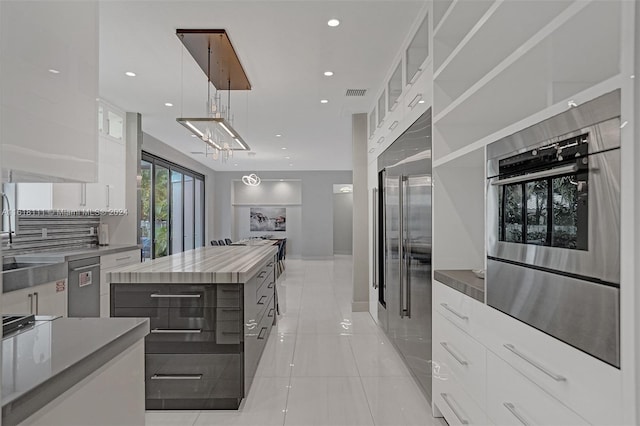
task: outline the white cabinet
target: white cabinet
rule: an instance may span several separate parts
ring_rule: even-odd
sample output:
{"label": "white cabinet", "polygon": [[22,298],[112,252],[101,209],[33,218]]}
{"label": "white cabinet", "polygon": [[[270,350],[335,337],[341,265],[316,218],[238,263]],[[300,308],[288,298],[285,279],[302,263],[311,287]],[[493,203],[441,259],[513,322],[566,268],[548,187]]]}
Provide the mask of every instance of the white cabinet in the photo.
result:
{"label": "white cabinet", "polygon": [[7,180],[15,182],[37,181],[42,182],[62,181],[95,182],[98,177],[97,159],[98,147],[96,118],[97,114],[99,45],[98,2],[57,1],[53,2],[1,1],[0,6],[0,76],[0,114],[1,168]]}
{"label": "white cabinet", "polygon": [[101,256],[100,265],[101,265],[100,274],[100,317],[110,317],[110,286],[107,278],[107,274],[123,267],[139,263],[141,262],[141,254],[140,249],[136,249],[123,252]]}
{"label": "white cabinet", "polygon": [[101,132],[99,139],[99,177],[97,183],[21,183],[17,185],[17,208],[25,210],[110,210],[122,210],[126,208],[125,201],[126,169],[126,151],[124,130],[125,120],[125,113],[113,107],[101,102],[100,107],[102,112],[99,117],[111,117],[102,119],[104,131]]}
{"label": "white cabinet", "polygon": [[[515,370],[493,353],[489,352],[487,358],[487,375],[488,379],[487,392],[487,413],[490,419],[497,425],[515,425],[519,424],[542,425],[588,425],[589,423],[563,405],[557,400],[549,395]],[[609,424],[618,424],[612,418]]]}
{"label": "white cabinet", "polygon": [[0,305],[3,314],[31,314],[40,315],[67,316],[67,286],[66,279],[23,289],[5,293],[2,294]]}

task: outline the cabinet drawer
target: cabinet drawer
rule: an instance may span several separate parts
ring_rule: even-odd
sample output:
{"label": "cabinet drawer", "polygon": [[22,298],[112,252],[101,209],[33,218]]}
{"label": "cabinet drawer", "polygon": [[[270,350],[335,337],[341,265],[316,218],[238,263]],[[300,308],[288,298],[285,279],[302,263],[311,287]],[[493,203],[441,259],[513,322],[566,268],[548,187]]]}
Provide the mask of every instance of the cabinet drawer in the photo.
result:
{"label": "cabinet drawer", "polygon": [[589,422],[595,424],[622,424],[622,378],[619,370],[490,307],[483,317],[485,324],[483,328],[487,330],[485,346],[530,380],[573,410]]}
{"label": "cabinet drawer", "polygon": [[465,391],[460,383],[456,381],[454,377],[445,377],[439,376],[434,372],[433,388],[434,402],[445,418],[449,425],[488,425],[488,420],[486,414]]}
{"label": "cabinet drawer", "polygon": [[438,312],[454,324],[469,334],[477,338],[481,338],[482,329],[479,325],[478,318],[486,307],[482,304],[474,299],[448,287],[434,280],[433,290],[434,292],[434,301],[435,311]]}
{"label": "cabinet drawer", "polygon": [[112,305],[110,313],[110,317],[124,317],[145,318],[149,318],[150,322],[150,330],[159,329],[165,329],[169,328],[169,313],[167,308],[150,307],[146,308],[140,307],[115,307]]}
{"label": "cabinet drawer", "polygon": [[241,298],[242,292],[242,286],[238,285],[216,285],[217,307],[241,307],[240,301],[243,299]]}
{"label": "cabinet drawer", "polygon": [[[170,303],[170,299],[166,298],[151,297],[155,294],[159,293],[163,287],[156,284],[111,284],[111,297],[112,305],[117,308],[156,308],[169,307]],[[168,290],[168,286],[164,286]]]}
{"label": "cabinet drawer", "polygon": [[256,295],[256,300],[259,301],[262,296],[266,296],[268,298],[272,297],[274,294],[275,281],[273,278],[273,272],[271,272],[262,284],[257,288]]}
{"label": "cabinet drawer", "polygon": [[146,372],[145,383],[147,399],[181,399],[236,398],[242,397],[242,377],[241,358],[240,354],[152,354],[145,357],[145,368]]}
{"label": "cabinet drawer", "polygon": [[589,423],[570,410],[518,372],[494,354],[489,352],[487,362],[487,369],[488,381],[487,396],[488,400],[487,411],[488,416],[498,425],[528,424],[535,425],[585,425]]}
{"label": "cabinet drawer", "polygon": [[202,331],[198,333],[151,333],[145,337],[145,353],[150,354],[225,354],[238,353],[241,345],[237,342],[233,344],[217,342],[217,332],[213,331]]}
{"label": "cabinet drawer", "polygon": [[117,253],[112,254],[104,255],[100,257],[100,262],[102,270],[107,269],[116,268],[133,264],[141,263],[141,254],[140,249],[133,250]]}
{"label": "cabinet drawer", "polygon": [[486,348],[471,337],[452,324],[436,311],[433,315],[433,358],[434,368],[439,368],[439,374],[444,377],[454,376],[457,380],[481,408],[485,407],[486,401],[485,391],[486,387]]}
{"label": "cabinet drawer", "polygon": [[216,328],[216,343],[221,344],[239,344],[241,341],[242,324],[238,321],[218,321]]}
{"label": "cabinet drawer", "polygon": [[216,317],[217,321],[242,321],[242,310],[239,308],[216,308]]}

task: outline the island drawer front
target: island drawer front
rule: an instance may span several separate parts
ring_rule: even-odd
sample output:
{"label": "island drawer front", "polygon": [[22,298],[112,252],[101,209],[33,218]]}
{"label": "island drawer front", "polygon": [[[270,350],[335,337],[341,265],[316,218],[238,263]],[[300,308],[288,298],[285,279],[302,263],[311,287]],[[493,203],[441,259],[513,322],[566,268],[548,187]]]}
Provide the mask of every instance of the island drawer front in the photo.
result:
{"label": "island drawer front", "polygon": [[147,399],[173,399],[196,398],[204,399],[213,398],[230,398],[242,396],[242,371],[241,364],[242,358],[240,354],[148,354],[145,358],[145,383]]}
{"label": "island drawer front", "polygon": [[256,283],[258,288],[262,286],[264,284],[273,281],[274,273],[274,271],[273,266],[269,267],[268,268],[265,264],[261,270],[256,276]]}
{"label": "island drawer front", "polygon": [[170,307],[170,299],[152,297],[152,295],[158,293],[159,286],[156,284],[111,284],[111,304],[117,308],[155,308]]}
{"label": "island drawer front", "polygon": [[146,336],[145,343],[145,350],[147,354],[229,354],[238,353],[242,350],[240,343],[231,344],[229,343],[218,343],[216,340],[216,332],[203,332],[198,334],[150,334]]}
{"label": "island drawer front", "polygon": [[216,317],[217,321],[242,321],[242,311],[239,307],[237,308],[216,308]]}
{"label": "island drawer front", "polygon": [[187,284],[183,284],[179,285],[172,285],[167,289],[162,289],[156,297],[160,296],[168,298],[170,301],[170,306],[177,308],[187,308],[192,307],[196,308],[201,307],[216,307],[217,290],[215,285]]}
{"label": "island drawer front", "polygon": [[218,321],[216,329],[216,343],[221,344],[239,344],[241,340],[242,332],[242,323],[239,321]]}
{"label": "island drawer front", "polygon": [[141,259],[141,249],[135,249],[128,251],[104,255],[100,256],[101,269],[118,268],[124,266],[140,263]]}
{"label": "island drawer front", "polygon": [[197,308],[168,308],[169,322],[169,329],[182,329],[208,331],[216,331],[216,308]]}
{"label": "island drawer front", "polygon": [[266,280],[257,288],[256,295],[256,300],[259,302],[262,297],[264,302],[264,297],[269,298],[274,295],[274,291],[275,281],[273,278],[273,273],[270,273],[271,278]]}
{"label": "island drawer front", "polygon": [[216,285],[217,301],[217,307],[241,307],[242,293],[243,289],[241,285]]}

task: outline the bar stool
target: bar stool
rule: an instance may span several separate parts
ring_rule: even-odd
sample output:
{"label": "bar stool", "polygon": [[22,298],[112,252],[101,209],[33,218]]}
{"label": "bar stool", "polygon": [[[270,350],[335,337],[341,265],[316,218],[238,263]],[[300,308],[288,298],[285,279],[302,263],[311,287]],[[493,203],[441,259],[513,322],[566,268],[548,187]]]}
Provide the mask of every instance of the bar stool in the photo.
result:
{"label": "bar stool", "polygon": [[226,244],[226,245],[230,245],[232,244],[232,240],[228,238],[224,238],[226,239],[224,240]]}
{"label": "bar stool", "polygon": [[217,241],[215,240],[211,240],[210,242],[211,246],[217,246],[219,245]]}
{"label": "bar stool", "polygon": [[218,245],[223,246],[227,245],[224,240],[220,239],[222,240],[218,240]]}

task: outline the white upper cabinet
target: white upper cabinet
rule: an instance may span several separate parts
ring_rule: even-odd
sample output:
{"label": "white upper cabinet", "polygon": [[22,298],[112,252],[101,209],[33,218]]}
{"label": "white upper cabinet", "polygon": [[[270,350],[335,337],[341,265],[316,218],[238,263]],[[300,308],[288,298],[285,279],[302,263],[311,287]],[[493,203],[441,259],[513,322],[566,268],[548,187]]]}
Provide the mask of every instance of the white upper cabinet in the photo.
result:
{"label": "white upper cabinet", "polygon": [[400,61],[388,82],[387,86],[388,106],[388,111],[394,111],[398,105],[400,97],[402,93],[402,61]]}
{"label": "white upper cabinet", "polygon": [[0,2],[0,87],[0,141],[4,181],[75,182],[95,182],[98,178],[98,147],[96,115],[98,91],[98,1],[4,1]]}
{"label": "white upper cabinet", "polygon": [[406,50],[406,80],[408,84],[413,83],[424,69],[425,68],[424,64],[429,56],[429,39],[428,14],[423,20]]}

